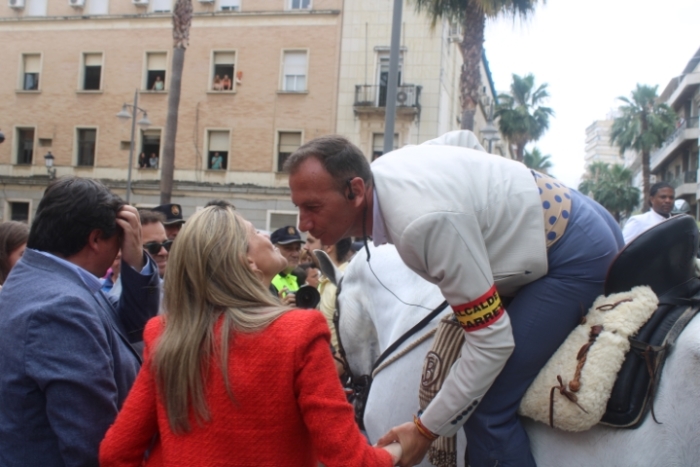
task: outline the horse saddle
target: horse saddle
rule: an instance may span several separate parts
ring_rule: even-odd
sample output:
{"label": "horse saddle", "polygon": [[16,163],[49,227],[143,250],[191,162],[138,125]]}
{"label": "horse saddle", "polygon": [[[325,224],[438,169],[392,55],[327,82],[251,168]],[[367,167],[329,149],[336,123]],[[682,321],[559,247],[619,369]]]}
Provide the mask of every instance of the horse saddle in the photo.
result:
{"label": "horse saddle", "polygon": [[700,281],[695,272],[698,249],[698,228],[694,219],[685,215],[670,218],[642,233],[620,251],[608,270],[605,286],[605,295],[627,291],[639,285],[649,286],[659,299],[659,305],[650,318],[634,336],[630,337],[631,349],[625,359],[612,390],[605,414],[600,423],[614,427],[635,428],[641,424],[649,411],[653,412],[653,401],[655,390],[659,383],[664,362],[680,333],[700,308]]}

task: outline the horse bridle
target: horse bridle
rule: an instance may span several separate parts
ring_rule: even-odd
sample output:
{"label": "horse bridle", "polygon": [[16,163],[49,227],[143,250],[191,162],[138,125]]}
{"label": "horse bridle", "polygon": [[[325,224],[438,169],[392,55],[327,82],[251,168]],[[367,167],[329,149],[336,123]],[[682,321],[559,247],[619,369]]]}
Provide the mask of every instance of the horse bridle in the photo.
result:
{"label": "horse bridle", "polygon": [[402,344],[409,338],[422,329],[449,305],[445,300],[419,322],[403,334],[384,351],[373,364],[369,374],[361,375],[355,375],[350,368],[342,342],[339,329],[340,309],[339,298],[342,287],[343,278],[341,278],[337,285],[334,316],[333,321],[336,331],[338,343],[338,352],[342,358],[341,362],[344,372],[341,378],[344,387],[349,390],[348,399],[354,406],[356,422],[361,429],[365,430],[363,419],[367,400],[373,379],[372,375],[379,366],[384,361]]}

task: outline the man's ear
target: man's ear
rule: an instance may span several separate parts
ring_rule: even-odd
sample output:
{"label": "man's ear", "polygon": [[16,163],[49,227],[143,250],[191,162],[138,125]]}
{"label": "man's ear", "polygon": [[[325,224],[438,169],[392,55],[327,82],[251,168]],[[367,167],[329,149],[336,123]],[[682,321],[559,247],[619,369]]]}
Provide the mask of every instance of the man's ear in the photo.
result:
{"label": "man's ear", "polygon": [[100,247],[99,241],[103,239],[103,234],[102,230],[98,229],[94,229],[89,233],[87,245],[92,251],[98,251]]}
{"label": "man's ear", "polygon": [[348,181],[350,192],[353,196],[347,198],[357,204],[361,204],[362,201],[366,193],[366,186],[364,180],[360,177],[355,177]]}

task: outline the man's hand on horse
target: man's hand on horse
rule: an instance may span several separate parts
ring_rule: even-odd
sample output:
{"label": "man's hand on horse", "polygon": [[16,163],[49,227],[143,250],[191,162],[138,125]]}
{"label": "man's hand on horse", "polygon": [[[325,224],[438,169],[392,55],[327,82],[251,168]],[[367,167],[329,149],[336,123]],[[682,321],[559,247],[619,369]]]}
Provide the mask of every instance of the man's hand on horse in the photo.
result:
{"label": "man's hand on horse", "polygon": [[398,441],[402,448],[402,455],[398,465],[402,467],[411,467],[420,463],[423,459],[431,443],[431,441],[421,434],[415,424],[411,422],[407,422],[392,429],[378,440],[377,445],[383,447],[393,442]]}

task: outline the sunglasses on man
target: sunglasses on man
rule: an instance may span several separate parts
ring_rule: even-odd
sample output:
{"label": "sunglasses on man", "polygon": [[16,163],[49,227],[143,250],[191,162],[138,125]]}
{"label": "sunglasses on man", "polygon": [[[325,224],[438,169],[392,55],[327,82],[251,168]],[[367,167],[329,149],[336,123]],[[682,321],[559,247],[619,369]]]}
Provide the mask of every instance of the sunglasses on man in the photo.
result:
{"label": "sunglasses on man", "polygon": [[143,247],[146,251],[152,255],[156,255],[160,252],[161,248],[165,248],[165,250],[169,252],[171,248],[173,241],[171,240],[167,240],[161,243],[155,241],[149,242],[143,245]]}

